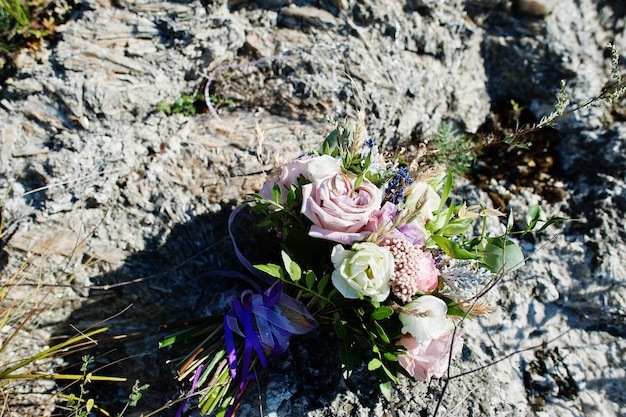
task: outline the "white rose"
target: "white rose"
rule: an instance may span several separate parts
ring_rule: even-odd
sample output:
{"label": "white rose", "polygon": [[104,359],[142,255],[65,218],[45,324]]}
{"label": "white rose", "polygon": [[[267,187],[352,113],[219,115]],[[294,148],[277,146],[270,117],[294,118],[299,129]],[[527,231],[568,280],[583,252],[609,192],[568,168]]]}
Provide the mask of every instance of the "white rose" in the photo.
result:
{"label": "white rose", "polygon": [[409,333],[420,342],[426,342],[440,337],[445,333],[450,331],[450,326],[454,327],[453,322],[446,317],[448,308],[444,301],[434,296],[424,295],[415,300],[410,302],[403,307],[411,312],[409,313],[399,313],[399,318],[403,325],[401,332],[405,334]]}
{"label": "white rose", "polygon": [[312,158],[308,164],[308,179],[313,182],[337,175],[341,172],[342,163],[340,158],[334,158],[329,155],[321,155],[321,156]]}
{"label": "white rose", "polygon": [[342,245],[337,245],[332,249],[331,258],[335,268],[332,274],[332,283],[343,296],[350,299],[358,299],[369,296],[373,301],[382,302],[387,298],[390,292],[389,281],[393,273],[394,263],[393,254],[385,247],[381,247],[371,242],[355,243],[352,250],[345,250]]}
{"label": "white rose", "polygon": [[[441,197],[434,189],[434,188],[427,183],[423,182],[416,182],[409,187],[405,201],[405,207],[411,210],[417,210],[418,218],[424,221],[432,218],[433,214],[432,213],[438,209],[441,202]],[[420,202],[423,203],[420,207],[416,207]]]}

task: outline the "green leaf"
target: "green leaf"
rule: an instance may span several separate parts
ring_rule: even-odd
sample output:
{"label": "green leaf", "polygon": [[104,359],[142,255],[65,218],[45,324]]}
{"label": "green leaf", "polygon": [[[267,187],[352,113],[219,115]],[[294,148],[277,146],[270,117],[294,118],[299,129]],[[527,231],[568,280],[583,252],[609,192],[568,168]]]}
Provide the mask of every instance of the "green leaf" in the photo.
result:
{"label": "green leaf", "polygon": [[277,183],[275,183],[272,189],[272,198],[274,202],[280,204],[282,193],[282,191],[280,185]]}
{"label": "green leaf", "polygon": [[570,221],[581,221],[578,219],[573,219],[561,217],[553,217],[549,219],[548,219],[542,227],[536,231],[536,233],[540,233],[544,231],[546,228],[555,223]]}
{"label": "green leaf", "polygon": [[262,264],[254,265],[255,268],[261,271],[266,273],[271,276],[279,279],[284,280],[284,270],[278,265],[270,263],[271,264]]}
{"label": "green leaf", "polygon": [[450,222],[442,229],[441,233],[446,236],[459,236],[469,230],[472,225],[472,219],[455,219]]}
{"label": "green leaf", "polygon": [[374,320],[381,320],[389,317],[393,314],[394,310],[387,306],[381,306],[374,310],[374,311],[371,316]]}
{"label": "green leaf", "polygon": [[86,401],[85,408],[88,414],[89,413],[90,413],[93,408],[93,407],[95,403],[94,399],[91,398]]}
{"label": "green leaf", "polygon": [[306,285],[308,289],[313,289],[315,282],[317,278],[316,274],[312,271],[308,271],[305,276]]}
{"label": "green leaf", "polygon": [[385,352],[383,355],[384,359],[388,361],[395,362],[399,361],[398,360],[397,355],[391,352]]}
{"label": "green leaf", "polygon": [[453,182],[452,174],[450,170],[448,170],[447,173],[446,180],[444,188],[442,192],[440,204],[437,211],[441,211],[443,208],[450,193],[452,188]]}
{"label": "green leaf", "polygon": [[389,370],[386,366],[382,366],[382,368],[385,373],[389,378],[392,382],[393,381],[397,383],[399,381],[396,375]]}
{"label": "green leaf", "polygon": [[389,381],[381,382],[379,385],[380,390],[382,395],[384,396],[387,401],[391,401],[391,381],[387,380]]}
{"label": "green leaf", "polygon": [[372,150],[371,152],[371,149],[368,153],[366,158],[363,164],[363,170],[366,171],[369,167],[371,163]]}
{"label": "green leaf", "polygon": [[467,313],[454,301],[450,300],[446,300],[448,305],[448,308],[447,315],[452,316],[462,317],[466,317],[467,319],[471,320],[471,316],[467,315]]}
{"label": "green leaf", "polygon": [[385,343],[389,344],[390,342],[390,340],[388,336],[383,328],[378,322],[374,321],[374,325],[376,328],[378,335],[384,342]]}
{"label": "green leaf", "polygon": [[536,205],[534,205],[529,207],[526,218],[527,226],[525,230],[525,231],[529,231],[532,230],[540,219],[541,215],[541,210],[540,206]]}
{"label": "green leaf", "polygon": [[494,238],[486,238],[488,242],[485,247],[482,261],[493,273],[502,270],[506,273],[514,271],[524,265],[525,261],[525,258],[522,251],[516,243],[504,237],[498,237]]}
{"label": "green leaf", "polygon": [[285,269],[292,281],[296,282],[299,281],[302,275],[302,271],[300,267],[297,263],[293,262],[289,256],[285,251],[281,251],[281,255],[284,265]]}
{"label": "green leaf", "polygon": [[355,354],[354,350],[348,343],[345,339],[341,342],[340,351],[341,365],[342,371],[342,375],[344,379],[348,379],[350,376],[354,367],[355,361]]}
{"label": "green leaf", "polygon": [[511,233],[513,229],[514,222],[513,211],[510,211],[507,223],[507,233]]}
{"label": "green leaf", "polygon": [[440,236],[432,235],[431,238],[447,255],[455,259],[476,259],[479,257],[474,253],[470,252],[457,243],[447,238]]}
{"label": "green leaf", "polygon": [[326,288],[330,278],[330,275],[327,274],[326,273],[318,283],[317,290],[320,295],[322,295],[325,289]]}
{"label": "green leaf", "polygon": [[296,189],[295,185],[292,185],[288,192],[287,201],[287,207],[291,207],[294,203],[296,200]]}
{"label": "green leaf", "polygon": [[375,370],[381,367],[382,366],[382,362],[377,358],[374,358],[370,360],[367,366],[368,370],[371,371]]}

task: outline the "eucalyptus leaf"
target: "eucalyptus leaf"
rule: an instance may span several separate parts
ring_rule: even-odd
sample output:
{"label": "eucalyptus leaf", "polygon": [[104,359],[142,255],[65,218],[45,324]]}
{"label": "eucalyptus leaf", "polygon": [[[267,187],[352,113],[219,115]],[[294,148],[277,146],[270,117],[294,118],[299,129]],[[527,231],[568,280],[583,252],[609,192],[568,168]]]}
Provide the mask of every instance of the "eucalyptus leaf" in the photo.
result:
{"label": "eucalyptus leaf", "polygon": [[493,272],[497,272],[502,271],[506,273],[514,271],[523,266],[525,262],[525,258],[522,251],[516,243],[504,237],[499,237],[495,238],[487,238],[487,243],[485,246],[482,262]]}

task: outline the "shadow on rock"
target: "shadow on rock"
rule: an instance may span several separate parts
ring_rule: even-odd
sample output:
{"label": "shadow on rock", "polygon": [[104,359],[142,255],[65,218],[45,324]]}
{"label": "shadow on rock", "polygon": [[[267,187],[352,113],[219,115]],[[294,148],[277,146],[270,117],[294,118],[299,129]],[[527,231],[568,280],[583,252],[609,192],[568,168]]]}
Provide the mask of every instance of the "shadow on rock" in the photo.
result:
{"label": "shadow on rock", "polygon": [[[199,216],[186,223],[175,226],[163,245],[146,242],[147,249],[126,259],[125,263],[113,272],[93,278],[89,297],[56,332],[58,337],[73,332],[72,327],[82,330],[106,326],[111,329],[99,336],[97,344],[67,356],[66,361],[72,365],[63,372],[81,374],[82,355],[92,355],[94,360],[88,371],[96,375],[127,377],[127,382],[119,383],[90,381],[86,387],[90,392],[86,396],[113,415],[123,409],[135,380],[150,385],[133,411],[148,414],[179,398],[181,386],[177,380],[174,359],[182,353],[158,349],[159,341],[187,324],[205,316],[222,313],[230,303],[247,285],[242,281],[211,276],[211,271],[242,270],[228,238],[227,224],[231,207],[224,207],[219,212]],[[261,415],[258,409],[273,411],[281,415],[289,415],[297,410],[303,412],[330,404],[340,390],[345,390],[340,373],[338,345],[330,330],[320,328],[312,334],[292,339],[290,350],[281,356],[271,358],[267,369],[261,371],[244,398],[242,409],[250,409],[250,415]],[[267,234],[257,233],[252,221],[247,214],[240,214],[233,229],[239,246],[251,262],[269,262],[280,251],[267,240]],[[175,415],[178,404],[160,410],[156,415]],[[73,383],[65,393],[80,393],[78,384]],[[67,410],[56,410],[61,414],[67,414]]]}

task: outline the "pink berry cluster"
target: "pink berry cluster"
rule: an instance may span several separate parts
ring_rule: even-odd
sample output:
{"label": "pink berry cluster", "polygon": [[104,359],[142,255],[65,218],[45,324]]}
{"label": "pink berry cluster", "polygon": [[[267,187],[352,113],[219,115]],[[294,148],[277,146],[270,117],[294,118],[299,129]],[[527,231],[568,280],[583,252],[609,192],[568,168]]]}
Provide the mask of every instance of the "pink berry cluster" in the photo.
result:
{"label": "pink berry cluster", "polygon": [[390,250],[394,258],[394,271],[390,280],[392,292],[397,297],[404,302],[408,302],[412,300],[412,296],[419,292],[424,293],[432,291],[437,287],[439,272],[435,265],[434,260],[430,252],[424,252],[407,240],[400,238],[392,238],[386,240],[383,244]]}

